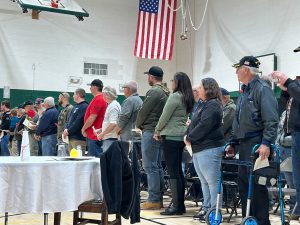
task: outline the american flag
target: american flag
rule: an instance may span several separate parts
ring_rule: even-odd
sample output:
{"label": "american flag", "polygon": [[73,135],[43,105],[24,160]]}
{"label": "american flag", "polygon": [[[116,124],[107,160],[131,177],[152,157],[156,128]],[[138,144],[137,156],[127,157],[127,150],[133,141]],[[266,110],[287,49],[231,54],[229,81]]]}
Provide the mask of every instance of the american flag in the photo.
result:
{"label": "american flag", "polygon": [[135,43],[134,56],[152,59],[171,60],[172,58],[175,31],[176,11],[171,9],[176,9],[177,4],[177,0],[140,0],[139,5],[139,12],[137,26],[136,38]]}

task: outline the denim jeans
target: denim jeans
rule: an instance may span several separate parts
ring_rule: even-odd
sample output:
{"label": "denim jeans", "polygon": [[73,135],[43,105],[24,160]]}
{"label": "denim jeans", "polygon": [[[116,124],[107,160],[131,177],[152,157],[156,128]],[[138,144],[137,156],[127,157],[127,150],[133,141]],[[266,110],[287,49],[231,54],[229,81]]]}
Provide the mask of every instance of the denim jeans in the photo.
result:
{"label": "denim jeans", "polygon": [[103,140],[102,141],[102,148],[103,152],[107,151],[110,146],[113,142],[117,141],[117,139],[115,138],[111,138]]}
{"label": "denim jeans", "polygon": [[102,147],[102,141],[87,139],[88,152],[88,156],[91,156],[100,157],[100,154],[103,152]]}
{"label": "denim jeans", "polygon": [[20,157],[21,147],[22,140],[17,140],[17,144],[18,154]]}
{"label": "denim jeans", "polygon": [[162,145],[162,143],[153,139],[154,132],[152,131],[144,131],[142,137],[141,145],[142,151],[142,161],[143,167],[147,176],[148,188],[148,190],[149,196],[147,201],[152,202],[159,202],[162,200],[163,182],[164,184],[163,177],[163,171],[161,163]]}
{"label": "denim jeans", "polygon": [[218,182],[220,178],[220,171],[222,155],[223,150],[223,146],[215,148],[207,149],[193,154],[193,160],[194,166],[200,180],[204,199],[203,204],[203,210],[207,212],[210,208],[214,208],[216,207],[218,187]]}
{"label": "denim jeans", "polygon": [[10,156],[9,147],[8,149],[9,139],[9,135],[4,135],[1,140],[0,151],[1,154],[0,155],[3,156]]}
{"label": "denim jeans", "polygon": [[293,132],[292,135],[293,140],[292,145],[292,161],[293,175],[293,179],[294,185],[296,189],[296,198],[297,206],[294,212],[294,214],[300,216],[300,132]]}
{"label": "denim jeans", "polygon": [[[291,157],[291,148],[290,148],[279,146],[280,153],[280,157],[281,161],[283,161],[289,157]],[[294,189],[293,177],[293,173],[291,172],[283,172],[285,179],[287,183],[288,187]],[[290,208],[289,213],[291,213],[293,208],[294,208],[296,201],[296,197],[294,196],[290,196],[289,202],[289,206]]]}
{"label": "denim jeans", "polygon": [[42,156],[56,156],[57,154],[56,146],[57,142],[57,134],[50,134],[52,135],[48,135],[41,138],[42,146]]}

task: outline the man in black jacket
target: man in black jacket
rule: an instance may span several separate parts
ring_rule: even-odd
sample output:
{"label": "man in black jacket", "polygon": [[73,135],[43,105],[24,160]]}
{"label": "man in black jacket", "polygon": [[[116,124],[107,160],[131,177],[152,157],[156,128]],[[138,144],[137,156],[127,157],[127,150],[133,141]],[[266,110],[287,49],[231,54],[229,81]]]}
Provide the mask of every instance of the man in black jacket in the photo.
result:
{"label": "man in black jacket", "polygon": [[296,200],[297,206],[294,211],[294,215],[291,217],[300,216],[300,112],[300,79],[293,80],[289,78],[281,72],[277,71],[272,74],[273,78],[278,79],[278,84],[276,85],[282,89],[281,96],[281,100],[284,105],[286,105],[287,119],[287,133],[291,133],[293,142],[292,143],[292,157],[293,175],[293,179],[294,185],[296,189]]}
{"label": "man in black jacket", "polygon": [[69,150],[70,152],[72,148],[77,148],[78,145],[80,145],[84,156],[86,149],[86,138],[82,135],[81,130],[83,126],[84,122],[84,117],[88,104],[85,100],[85,98],[86,94],[84,89],[79,88],[77,89],[76,89],[73,96],[74,102],[78,103],[73,107],[73,108],[69,115],[63,134],[65,139],[68,135],[69,141]]}
{"label": "man in black jacket", "polygon": [[40,123],[37,125],[36,130],[36,134],[40,136],[41,136],[42,150],[42,156],[54,156],[56,155],[57,133],[57,126],[58,117],[59,113],[55,106],[54,98],[52,97],[46,97],[43,104],[46,110],[42,117],[41,118]]}
{"label": "man in black jacket", "polygon": [[[236,69],[236,73],[240,82],[243,83],[242,88],[242,92],[237,101],[237,105],[236,112],[233,124],[233,136],[232,140],[240,145],[232,145],[227,147],[227,156],[233,153],[234,149],[239,152],[239,159],[243,161],[249,161],[251,156],[252,148],[257,144],[261,144],[257,151],[262,160],[268,158],[270,154],[270,145],[274,143],[276,138],[278,121],[277,101],[271,88],[265,81],[261,80],[258,75],[260,62],[253,56],[244,56],[238,64],[233,65]],[[270,225],[268,206],[269,206],[268,191],[266,186],[257,184],[254,181],[252,192],[252,198],[250,214],[256,218],[259,225]],[[242,216],[246,217],[246,211],[248,187],[249,169],[244,166],[239,166],[239,178],[238,182],[242,205]]]}

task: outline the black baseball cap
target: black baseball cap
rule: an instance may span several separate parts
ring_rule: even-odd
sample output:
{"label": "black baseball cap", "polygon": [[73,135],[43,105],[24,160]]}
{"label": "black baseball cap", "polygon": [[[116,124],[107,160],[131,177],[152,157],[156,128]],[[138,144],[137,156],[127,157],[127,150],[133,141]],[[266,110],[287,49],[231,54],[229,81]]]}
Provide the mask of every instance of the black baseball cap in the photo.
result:
{"label": "black baseball cap", "polygon": [[239,63],[234,64],[231,66],[237,68],[243,66],[247,66],[252,67],[259,68],[260,63],[258,59],[256,57],[252,56],[246,56],[242,58],[239,62]]}
{"label": "black baseball cap", "polygon": [[222,96],[226,96],[231,94],[224,88],[220,88],[222,95]]}
{"label": "black baseball cap", "polygon": [[151,75],[157,77],[163,77],[163,71],[160,67],[156,66],[154,66],[150,68],[149,71],[144,72],[144,74]]}
{"label": "black baseball cap", "polygon": [[93,86],[100,87],[98,88],[103,88],[103,82],[99,79],[95,79],[89,84],[88,85]]}
{"label": "black baseball cap", "polygon": [[300,46],[295,49],[294,48],[294,52],[299,52],[300,50]]}
{"label": "black baseball cap", "polygon": [[31,105],[34,105],[34,103],[30,100],[26,101],[25,101],[23,105],[23,107]]}

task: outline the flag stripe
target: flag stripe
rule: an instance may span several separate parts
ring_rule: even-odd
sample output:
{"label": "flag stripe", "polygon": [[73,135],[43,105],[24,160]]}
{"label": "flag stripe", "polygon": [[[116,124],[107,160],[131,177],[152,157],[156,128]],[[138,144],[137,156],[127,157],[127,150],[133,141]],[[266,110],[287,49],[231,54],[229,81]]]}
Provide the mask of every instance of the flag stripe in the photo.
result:
{"label": "flag stripe", "polygon": [[140,31],[139,33],[140,29],[140,16],[141,12],[139,12],[138,17],[138,22],[137,26],[136,39],[134,53],[135,57],[137,55],[137,51],[139,44],[138,43],[139,37]]}
{"label": "flag stripe", "polygon": [[163,39],[162,40],[164,28],[164,23],[165,17],[164,19],[165,7],[164,9],[165,5],[165,0],[161,0],[162,4],[160,8],[161,10],[161,17],[159,22],[160,22],[159,38],[158,41],[158,48],[159,48],[157,56],[158,59],[162,59],[160,58],[161,56],[161,51]]}
{"label": "flag stripe", "polygon": [[169,9],[168,4],[173,9],[177,7],[177,0],[140,0],[139,14],[138,17],[136,39],[135,44],[134,55],[138,57],[155,59],[170,60],[172,57],[173,48],[174,44],[174,38],[176,18],[176,11]]}
{"label": "flag stripe", "polygon": [[144,41],[145,31],[146,15],[146,13],[141,14],[143,15],[142,25],[141,40],[141,44],[140,44],[141,46],[140,49],[141,47],[140,51],[140,55],[142,58],[143,54]]}
{"label": "flag stripe", "polygon": [[[166,25],[165,32],[165,37],[164,39],[166,44],[163,47],[163,51],[162,49],[163,54],[163,58],[162,59],[166,60],[166,57],[167,47],[169,44],[168,40],[169,36],[169,29],[170,13],[170,9],[171,8],[167,7],[166,8],[167,13],[165,27]],[[169,5],[170,5],[171,1],[170,3],[171,0],[167,0]]]}
{"label": "flag stripe", "polygon": [[[176,16],[176,11],[174,11],[172,21],[172,30],[170,46],[169,53],[169,60],[173,59],[172,58],[173,52],[174,40],[175,32]],[[174,4],[173,8],[177,8],[177,0],[174,0]]]}
{"label": "flag stripe", "polygon": [[[166,60],[170,60],[172,57],[170,50],[173,48],[174,34],[174,30],[175,20],[173,20],[173,17],[177,18],[176,17],[176,12],[172,13],[170,13],[170,20],[169,27],[170,31],[168,33],[168,40],[171,40],[168,43],[167,47],[166,48]],[[171,8],[174,8],[174,5],[176,5],[177,0],[173,0],[175,1],[170,2]]]}
{"label": "flag stripe", "polygon": [[156,35],[157,21],[158,16],[156,13],[154,17],[153,30],[153,38],[152,43],[150,43],[152,46],[151,57],[149,57],[153,59],[155,54],[155,48],[156,44],[155,46],[156,41],[157,33]]}
{"label": "flag stripe", "polygon": [[[159,37],[160,31],[160,27],[161,13],[159,12],[156,14],[158,18],[156,22],[157,27],[155,33],[156,31],[155,47],[154,55],[154,59],[157,59],[158,53]],[[161,9],[162,5],[162,0],[161,0],[159,4],[159,9]]]}

